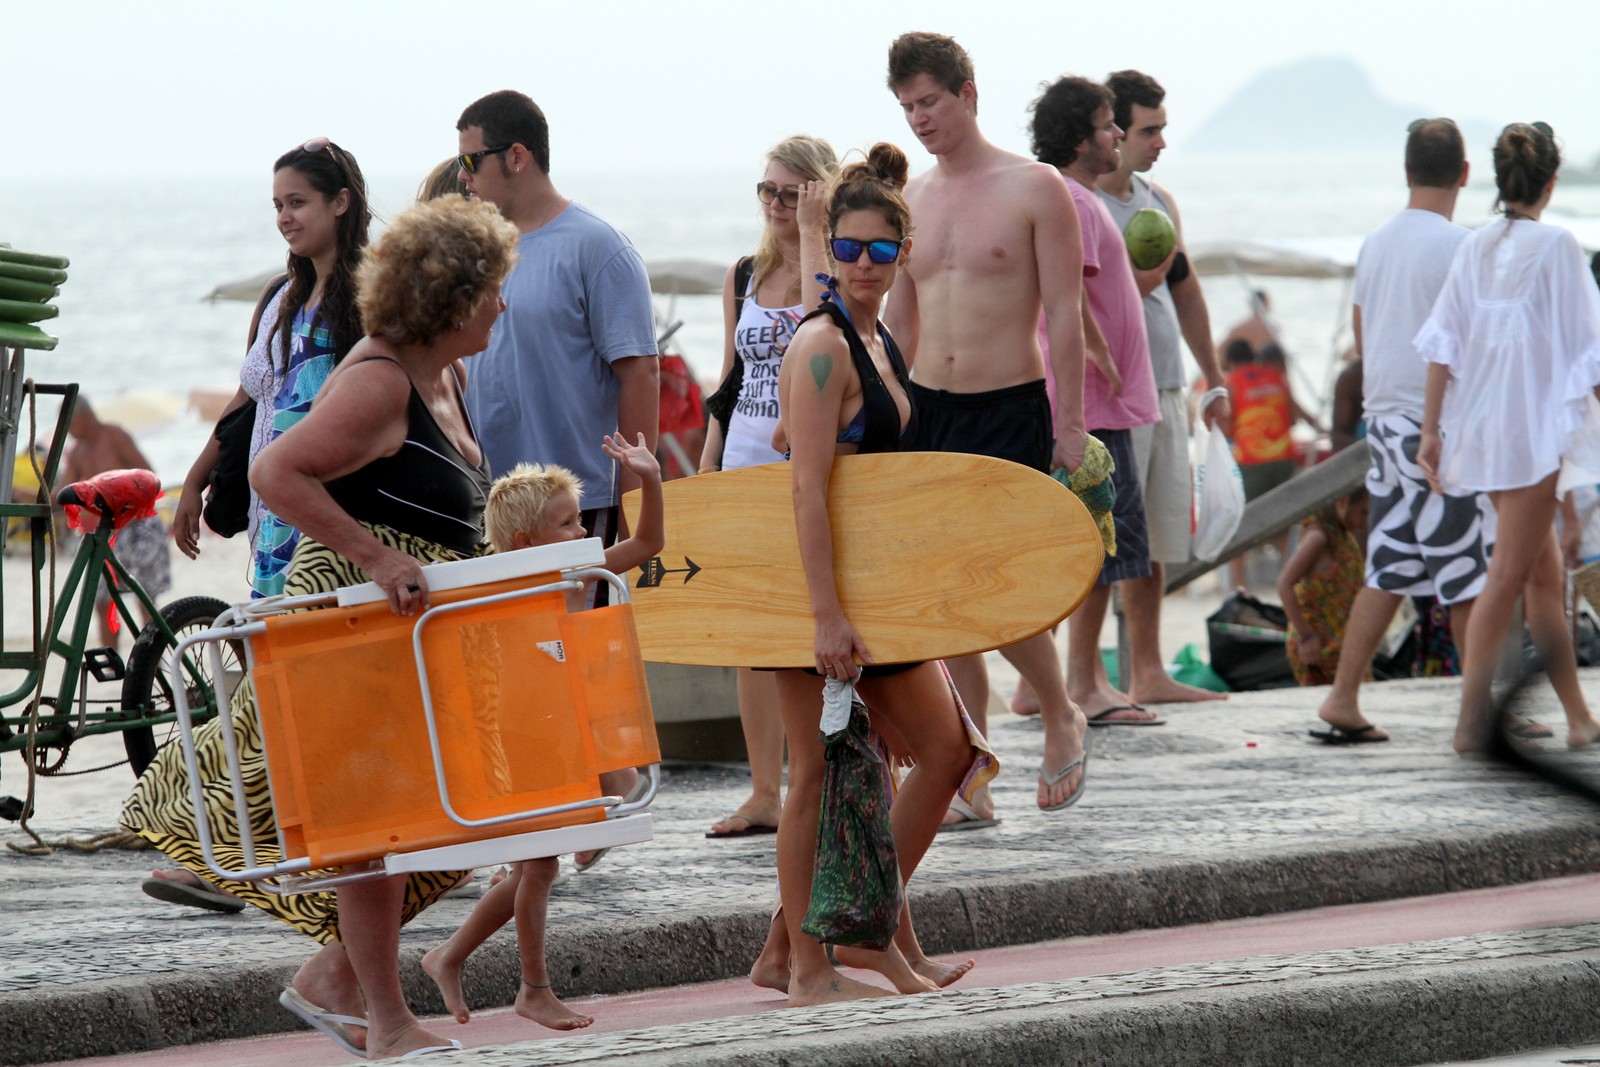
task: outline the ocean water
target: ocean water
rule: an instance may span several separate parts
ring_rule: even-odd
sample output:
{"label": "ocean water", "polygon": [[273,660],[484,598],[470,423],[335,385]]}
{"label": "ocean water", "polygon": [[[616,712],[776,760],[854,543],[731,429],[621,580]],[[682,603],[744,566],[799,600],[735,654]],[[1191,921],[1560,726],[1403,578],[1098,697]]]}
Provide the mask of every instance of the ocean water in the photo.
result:
{"label": "ocean water", "polygon": [[[28,374],[42,382],[74,381],[103,405],[132,390],[155,390],[184,401],[192,388],[229,389],[236,384],[252,304],[202,299],[217,285],[281,266],[285,250],[273,224],[269,174],[259,180],[98,182],[63,180],[0,183],[0,243],[71,257],[70,277],[57,301],[62,315],[47,325],[62,341],[53,353],[28,353]],[[1151,174],[1177,197],[1187,241],[1358,238],[1405,203],[1400,160],[1331,156],[1167,159]],[[692,257],[727,264],[752,249],[761,227],[753,173],[656,173],[648,174],[556,173],[557,185],[626,232],[646,259]],[[1320,401],[1335,351],[1348,343],[1345,285],[1340,281],[1222,277],[1203,278],[1216,337],[1246,315],[1248,288],[1263,284],[1273,295],[1274,314],[1295,367],[1295,386],[1307,408]],[[704,381],[719,373],[723,341],[719,299],[706,296],[657,299],[659,314],[685,323],[673,342]],[[180,482],[210,427],[190,409],[136,433],[143,450],[165,482]],[[372,177],[373,204],[383,218],[407,207],[419,176]],[[1456,219],[1470,226],[1488,219],[1493,187],[1480,180],[1463,192]],[[1554,207],[1584,215],[1600,215],[1600,187],[1559,187]],[[1488,175],[1487,160],[1474,160],[1476,174]]]}

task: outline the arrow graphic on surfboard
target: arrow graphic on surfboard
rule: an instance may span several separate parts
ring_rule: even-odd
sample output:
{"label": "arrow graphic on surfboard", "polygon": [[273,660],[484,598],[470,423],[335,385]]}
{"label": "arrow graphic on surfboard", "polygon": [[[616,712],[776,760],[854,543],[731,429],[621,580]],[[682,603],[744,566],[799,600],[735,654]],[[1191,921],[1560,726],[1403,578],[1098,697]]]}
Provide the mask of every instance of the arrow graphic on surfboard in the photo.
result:
{"label": "arrow graphic on surfboard", "polygon": [[641,575],[636,586],[640,588],[658,588],[669,574],[682,573],[686,575],[683,581],[685,585],[702,569],[685,555],[684,560],[686,567],[678,569],[668,568],[659,556],[650,559],[641,568]]}

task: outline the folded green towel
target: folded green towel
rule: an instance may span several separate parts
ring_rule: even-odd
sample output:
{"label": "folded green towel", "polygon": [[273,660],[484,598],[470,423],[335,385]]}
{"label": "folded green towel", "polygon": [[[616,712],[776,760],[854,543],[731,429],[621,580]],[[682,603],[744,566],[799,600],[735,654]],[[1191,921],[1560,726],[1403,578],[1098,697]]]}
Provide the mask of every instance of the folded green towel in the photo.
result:
{"label": "folded green towel", "polygon": [[1115,463],[1105,445],[1093,436],[1087,436],[1083,459],[1077,470],[1069,474],[1064,468],[1052,472],[1052,476],[1073,491],[1089,511],[1101,536],[1107,555],[1116,556],[1116,540],[1112,511],[1116,498],[1116,488],[1111,476],[1115,469]]}

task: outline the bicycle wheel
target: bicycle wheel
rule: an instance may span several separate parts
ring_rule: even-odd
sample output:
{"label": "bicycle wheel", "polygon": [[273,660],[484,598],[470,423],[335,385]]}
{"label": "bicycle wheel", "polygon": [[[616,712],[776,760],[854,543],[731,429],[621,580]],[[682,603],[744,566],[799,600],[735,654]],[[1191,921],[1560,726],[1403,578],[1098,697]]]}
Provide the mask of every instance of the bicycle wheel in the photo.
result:
{"label": "bicycle wheel", "polygon": [[[175,644],[169,643],[161,630],[152,623],[139,634],[129,656],[123,683],[121,704],[127,714],[140,717],[170,714],[174,709],[171,669]],[[161,608],[161,616],[178,640],[211,627],[216,618],[230,606],[223,601],[212,597],[187,597]],[[158,744],[152,727],[136,727],[123,731],[125,747],[134,775],[139,777],[154,759],[157,752],[175,737],[175,723]],[[228,642],[223,649],[223,673],[237,678],[244,673],[244,650],[241,642]],[[211,657],[198,649],[190,653],[206,686],[215,692],[217,680],[213,678]],[[212,697],[192,683],[186,693],[191,709],[203,707]]]}

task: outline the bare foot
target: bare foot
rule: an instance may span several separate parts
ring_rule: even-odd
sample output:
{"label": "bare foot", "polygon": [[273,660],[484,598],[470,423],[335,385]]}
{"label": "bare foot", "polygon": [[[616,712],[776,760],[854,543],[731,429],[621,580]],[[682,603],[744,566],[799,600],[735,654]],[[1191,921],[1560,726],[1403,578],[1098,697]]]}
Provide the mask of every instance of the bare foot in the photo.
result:
{"label": "bare foot", "polygon": [[576,1013],[568,1008],[553,992],[548,985],[535,986],[523,980],[513,1007],[516,1013],[549,1028],[557,1030],[573,1030],[587,1027],[593,1023],[595,1017]]}
{"label": "bare foot", "polygon": [[890,996],[895,995],[888,990],[847,978],[830,968],[819,973],[809,981],[792,980],[789,989],[789,1006],[798,1007]]}
{"label": "bare foot", "polygon": [[1009,703],[1009,708],[1013,713],[1027,717],[1035,716],[1040,713],[1041,707],[1038,697],[1027,680],[1023,677],[1019,682],[1018,686]]}
{"label": "bare foot", "polygon": [[790,987],[791,971],[787,960],[779,961],[771,959],[763,952],[752,967],[749,977],[753,984],[761,988],[765,988],[787,993]]}
{"label": "bare foot", "polygon": [[936,991],[938,986],[912,968],[897,946],[891,944],[887,950],[879,951],[835,945],[833,954],[838,964],[842,966],[875,971],[889,980],[898,993],[911,994]]}
{"label": "bare foot", "polygon": [[1229,695],[1181,683],[1163,673],[1147,682],[1136,679],[1130,689],[1130,697],[1135,704],[1185,703],[1193,702],[1226,701]]}
{"label": "bare foot", "polygon": [[459,1025],[469,1023],[470,1017],[461,982],[461,962],[449,959],[446,945],[442,945],[425,954],[421,962],[421,967],[439,989],[446,1010]]}
{"label": "bare foot", "polygon": [[946,964],[925,957],[911,964],[916,972],[933,983],[937,988],[946,988],[962,978],[974,968],[975,960],[969,959],[957,964]]}
{"label": "bare foot", "polygon": [[1574,748],[1584,747],[1600,740],[1600,723],[1591,717],[1575,725],[1570,727],[1567,742],[1568,746]]}

